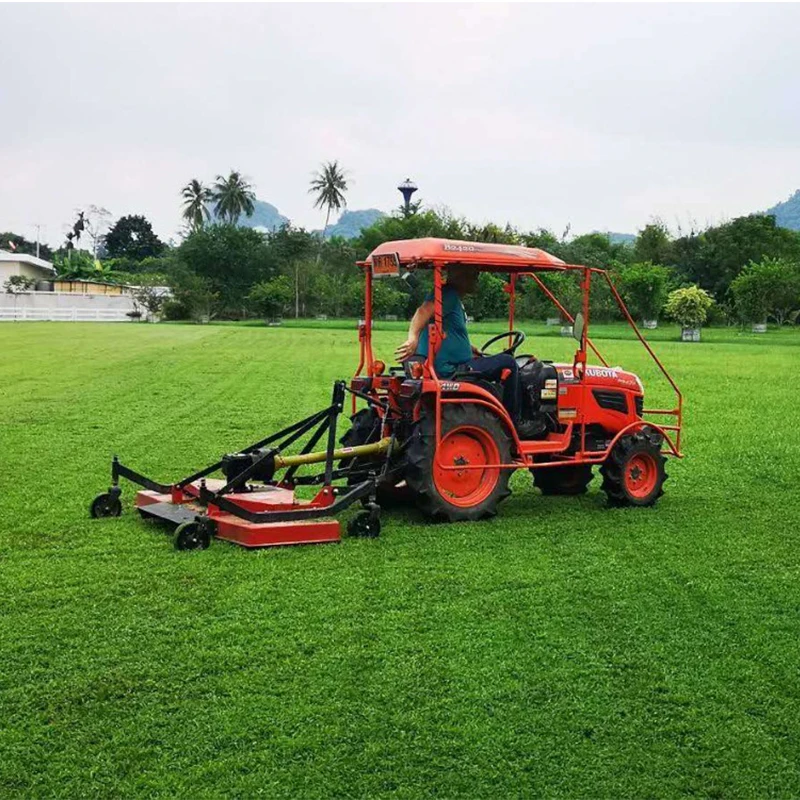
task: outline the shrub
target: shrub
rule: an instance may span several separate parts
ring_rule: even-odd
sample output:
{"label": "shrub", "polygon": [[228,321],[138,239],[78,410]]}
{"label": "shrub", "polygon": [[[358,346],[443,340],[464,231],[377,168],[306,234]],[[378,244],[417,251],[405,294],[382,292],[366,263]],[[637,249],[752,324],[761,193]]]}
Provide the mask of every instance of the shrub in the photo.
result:
{"label": "shrub", "polygon": [[[373,282],[372,291],[372,308],[374,316],[383,316],[389,314],[401,315],[404,313],[407,295],[390,285],[389,281],[385,279],[381,279]],[[357,291],[359,295],[363,296],[363,288],[359,283],[357,287]]]}
{"label": "shrub", "polygon": [[271,319],[278,317],[287,310],[291,303],[294,295],[294,290],[291,282],[287,276],[281,275],[268,281],[263,281],[254,285],[249,293],[248,298],[264,317]]}
{"label": "shrub", "polygon": [[193,319],[200,320],[213,318],[218,295],[212,291],[211,284],[209,280],[195,274],[181,264],[177,264],[170,273],[169,283],[174,297],[166,303],[162,312],[166,319]]}
{"label": "shrub", "polygon": [[158,315],[162,307],[168,296],[163,287],[163,281],[159,280],[158,276],[152,276],[138,285],[132,288],[131,292],[135,304],[143,306],[152,317]]}
{"label": "shrub", "polygon": [[16,294],[26,292],[35,288],[37,281],[35,278],[19,275],[11,275],[3,284],[5,291],[10,294]]}
{"label": "shrub", "polygon": [[735,304],[736,313],[742,322],[761,323],[772,317],[779,325],[784,323],[794,309],[800,305],[800,268],[797,264],[781,259],[764,258],[760,263],[750,262],[730,285]]}
{"label": "shrub", "polygon": [[467,296],[464,300],[465,312],[477,320],[495,318],[502,318],[508,314],[508,295],[505,291],[506,282],[496,275],[483,271],[479,276],[478,288],[475,293]]}
{"label": "shrub", "polygon": [[684,328],[700,328],[706,320],[709,312],[714,302],[712,297],[704,290],[695,285],[675,290],[670,293],[664,310],[666,314]]}
{"label": "shrub", "polygon": [[631,310],[632,314],[642,320],[656,320],[666,300],[669,271],[663,267],[655,265],[650,262],[635,263],[621,269],[619,276],[619,288],[624,300]]}

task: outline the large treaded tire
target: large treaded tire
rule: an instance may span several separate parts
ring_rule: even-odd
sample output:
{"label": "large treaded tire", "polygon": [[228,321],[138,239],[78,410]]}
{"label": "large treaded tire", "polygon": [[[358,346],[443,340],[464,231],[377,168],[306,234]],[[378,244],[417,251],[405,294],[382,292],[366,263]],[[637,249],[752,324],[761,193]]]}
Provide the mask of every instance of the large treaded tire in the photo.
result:
{"label": "large treaded tire", "polygon": [[351,428],[346,431],[340,439],[340,443],[345,447],[351,447],[376,442],[379,440],[381,432],[377,413],[372,407],[361,410],[351,417]]}
{"label": "large treaded tire", "polygon": [[532,470],[534,486],[540,489],[543,495],[556,495],[575,496],[585,494],[589,484],[593,478],[592,468],[590,464],[579,464],[577,465],[568,465],[557,467],[546,467]]}
{"label": "large treaded tire", "polygon": [[[434,520],[454,521],[474,521],[496,516],[498,504],[512,493],[508,486],[512,469],[465,470],[460,474],[453,471],[434,471],[435,427],[433,409],[429,408],[423,414],[412,435],[408,447],[407,483],[416,494],[417,506],[424,514]],[[466,445],[464,450],[473,460],[465,463],[478,463],[480,458],[489,458],[488,463],[509,463],[511,459],[511,440],[496,414],[475,404],[466,403],[462,405],[447,404],[442,411],[442,449],[447,445],[448,452],[459,458],[459,443]],[[445,482],[456,488],[449,494],[441,489]],[[466,482],[462,495],[457,497],[455,493],[463,491],[458,482]]]}
{"label": "large treaded tire", "polygon": [[[361,410],[351,417],[351,427],[340,439],[340,443],[345,447],[352,447],[377,442],[381,435],[381,427],[378,415],[374,408],[370,407]],[[392,485],[387,483],[379,484],[376,488],[376,501],[383,508],[405,507],[414,504],[414,495],[402,481],[398,481],[398,485]],[[342,459],[339,464],[340,468],[345,468],[357,459]],[[376,460],[376,471],[380,470],[382,455]],[[366,504],[369,500],[365,498],[361,504]],[[348,484],[352,484],[352,480],[348,479]]]}
{"label": "large treaded tire", "polygon": [[615,507],[630,506],[651,506],[664,494],[663,485],[668,476],[665,470],[666,458],[661,454],[662,436],[652,428],[647,427],[635,433],[623,436],[615,446],[608,458],[599,468],[603,477],[602,490],[607,494],[609,506]]}

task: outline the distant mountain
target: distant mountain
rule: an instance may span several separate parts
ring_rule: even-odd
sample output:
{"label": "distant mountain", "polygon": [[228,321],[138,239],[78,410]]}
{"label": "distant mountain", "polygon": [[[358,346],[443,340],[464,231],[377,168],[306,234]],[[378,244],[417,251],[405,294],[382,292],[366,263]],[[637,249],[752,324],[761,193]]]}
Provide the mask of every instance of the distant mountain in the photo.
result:
{"label": "distant mountain", "polygon": [[[241,215],[237,221],[237,226],[256,229],[268,232],[271,232],[290,222],[288,218],[280,214],[277,208],[269,203],[259,200],[254,200],[254,211],[253,215],[249,217]],[[211,214],[212,221],[217,220],[212,209]]]}
{"label": "distant mountain", "polygon": [[[326,234],[326,239],[336,236],[348,239],[357,237],[362,229],[368,227],[386,215],[379,210],[375,209],[365,209],[361,210],[345,210],[336,223],[329,225]],[[255,208],[252,217],[240,216],[237,222],[238,226],[269,232],[276,230],[290,222],[289,218],[279,213],[278,209],[270,203],[260,200],[255,200],[254,204]],[[217,219],[211,210],[212,222]],[[312,232],[321,235],[321,229]]]}
{"label": "distant mountain", "polygon": [[768,215],[774,215],[778,226],[798,231],[800,231],[800,190],[798,190],[785,201],[779,203],[763,212]]}
{"label": "distant mountain", "polygon": [[370,226],[386,215],[378,209],[365,209],[363,210],[345,210],[340,217],[337,223],[329,226],[326,232],[326,238],[331,238],[335,236],[341,237],[347,239],[355,238],[359,235],[362,229]]}
{"label": "distant mountain", "polygon": [[596,231],[602,233],[608,237],[611,244],[633,244],[636,238],[635,234],[604,231]]}

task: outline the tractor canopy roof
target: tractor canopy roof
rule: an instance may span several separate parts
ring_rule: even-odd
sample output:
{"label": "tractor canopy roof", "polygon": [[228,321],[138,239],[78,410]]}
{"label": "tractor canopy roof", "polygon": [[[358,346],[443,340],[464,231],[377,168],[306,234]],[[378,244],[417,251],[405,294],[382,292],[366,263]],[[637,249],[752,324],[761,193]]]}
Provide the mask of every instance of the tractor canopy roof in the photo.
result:
{"label": "tractor canopy roof", "polygon": [[575,267],[540,249],[513,245],[432,238],[421,238],[386,242],[375,248],[365,261],[359,264],[364,267],[372,267],[377,274],[379,265],[388,267],[388,262],[393,261],[396,265],[411,268],[429,268],[454,264],[474,265],[481,270],[515,273],[543,270],[562,270]]}

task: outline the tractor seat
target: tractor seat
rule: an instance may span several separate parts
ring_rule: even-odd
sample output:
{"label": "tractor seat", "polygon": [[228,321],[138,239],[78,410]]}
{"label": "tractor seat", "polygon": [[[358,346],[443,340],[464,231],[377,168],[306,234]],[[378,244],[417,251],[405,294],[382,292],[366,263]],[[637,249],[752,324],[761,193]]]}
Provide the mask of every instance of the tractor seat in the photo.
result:
{"label": "tractor seat", "polygon": [[490,380],[482,376],[478,373],[469,369],[457,369],[449,380],[471,383],[477,385],[493,394],[497,399],[502,400],[503,394],[503,385],[501,380]]}

